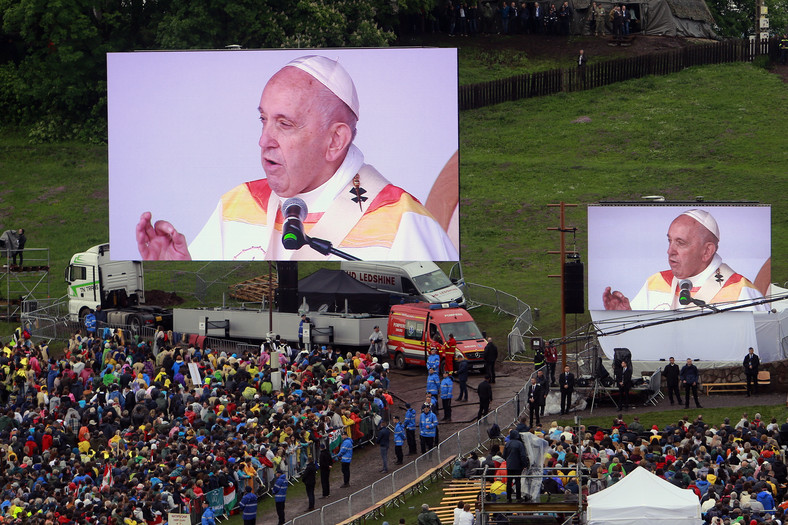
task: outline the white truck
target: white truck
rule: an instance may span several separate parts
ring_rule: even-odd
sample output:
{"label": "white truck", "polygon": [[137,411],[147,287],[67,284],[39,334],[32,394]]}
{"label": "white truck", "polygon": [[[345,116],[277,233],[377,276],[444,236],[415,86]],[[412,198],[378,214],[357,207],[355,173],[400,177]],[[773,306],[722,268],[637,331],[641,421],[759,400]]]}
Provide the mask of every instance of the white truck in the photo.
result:
{"label": "white truck", "polygon": [[373,288],[390,293],[394,297],[404,298],[408,302],[447,303],[455,303],[462,307],[466,307],[466,301],[462,292],[436,264],[430,261],[422,262],[343,262],[340,266],[348,275]]}
{"label": "white truck", "polygon": [[78,320],[84,324],[85,317],[91,312],[95,313],[100,305],[101,313],[96,317],[113,326],[128,325],[134,333],[138,332],[141,327],[161,325],[168,329],[172,327],[172,312],[161,307],[145,304],[143,266],[141,261],[111,261],[109,244],[102,244],[73,255],[65,272],[69,310],[69,318],[74,321]]}

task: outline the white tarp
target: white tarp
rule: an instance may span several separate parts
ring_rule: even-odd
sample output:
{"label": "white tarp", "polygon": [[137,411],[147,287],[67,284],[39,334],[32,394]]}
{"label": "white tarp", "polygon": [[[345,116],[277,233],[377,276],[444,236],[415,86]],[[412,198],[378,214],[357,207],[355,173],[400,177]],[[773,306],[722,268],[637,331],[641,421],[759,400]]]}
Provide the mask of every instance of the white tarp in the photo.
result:
{"label": "white tarp", "polygon": [[775,359],[765,359],[778,353],[772,348],[760,348],[755,327],[754,316],[768,316],[776,320],[775,314],[734,311],[698,316],[698,312],[662,311],[638,311],[634,312],[591,310],[592,320],[600,333],[608,333],[628,328],[634,328],[619,334],[598,337],[599,343],[607,356],[613,360],[615,348],[623,347],[631,350],[633,360],[644,360],[657,361],[673,355],[680,364],[687,358],[709,361],[740,361],[749,347],[755,347],[764,363]]}
{"label": "white tarp", "polygon": [[637,525],[652,525],[656,523],[662,523],[674,525],[698,525],[702,523],[699,500],[693,491],[679,488],[642,468],[638,467],[614,485],[588,497],[587,520],[588,525],[618,524]]}

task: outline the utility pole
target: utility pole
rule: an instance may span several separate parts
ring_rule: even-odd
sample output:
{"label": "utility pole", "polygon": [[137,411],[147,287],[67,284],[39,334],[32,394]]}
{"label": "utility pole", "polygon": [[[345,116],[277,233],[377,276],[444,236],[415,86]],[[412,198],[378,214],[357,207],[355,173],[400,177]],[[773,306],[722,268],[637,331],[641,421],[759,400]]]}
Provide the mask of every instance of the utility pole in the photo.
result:
{"label": "utility pole", "polygon": [[[547,207],[558,207],[560,216],[559,223],[559,227],[548,227],[547,230],[552,231],[558,231],[560,234],[560,251],[548,251],[547,254],[558,254],[560,257],[560,263],[561,273],[558,275],[547,275],[551,278],[560,278],[561,286],[561,336],[563,341],[566,337],[567,333],[566,323],[565,272],[565,263],[568,255],[578,255],[577,250],[567,250],[565,242],[565,233],[575,233],[577,229],[573,227],[567,229],[565,223],[565,209],[568,207],[577,207],[577,204],[567,204],[562,201],[557,204],[548,204]],[[562,367],[562,371],[566,364],[567,357],[566,352],[566,345],[562,343]]]}

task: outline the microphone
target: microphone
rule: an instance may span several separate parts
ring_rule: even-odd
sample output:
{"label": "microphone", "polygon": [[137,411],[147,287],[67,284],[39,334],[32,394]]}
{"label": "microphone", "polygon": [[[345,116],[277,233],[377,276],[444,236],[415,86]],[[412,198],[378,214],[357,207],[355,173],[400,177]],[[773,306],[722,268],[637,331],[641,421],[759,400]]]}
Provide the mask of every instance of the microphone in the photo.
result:
{"label": "microphone", "polygon": [[689,279],[684,279],[679,282],[680,293],[679,294],[679,303],[682,305],[687,305],[693,302],[690,292],[692,287],[692,283]]}
{"label": "microphone", "polygon": [[282,206],[282,212],[285,218],[283,226],[282,244],[286,250],[296,250],[308,243],[303,231],[303,222],[307,216],[307,205],[301,198],[293,197],[286,200]]}

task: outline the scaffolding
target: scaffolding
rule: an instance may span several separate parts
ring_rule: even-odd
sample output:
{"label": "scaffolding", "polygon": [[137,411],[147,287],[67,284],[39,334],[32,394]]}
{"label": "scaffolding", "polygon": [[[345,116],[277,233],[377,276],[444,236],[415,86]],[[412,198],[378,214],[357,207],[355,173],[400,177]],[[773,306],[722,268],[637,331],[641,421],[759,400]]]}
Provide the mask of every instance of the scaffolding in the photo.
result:
{"label": "scaffolding", "polygon": [[24,248],[22,252],[24,264],[19,265],[14,264],[9,252],[3,252],[0,256],[3,263],[0,267],[0,319],[11,322],[18,321],[26,309],[37,310],[37,299],[50,298],[50,282],[49,278],[50,256],[48,248]]}

